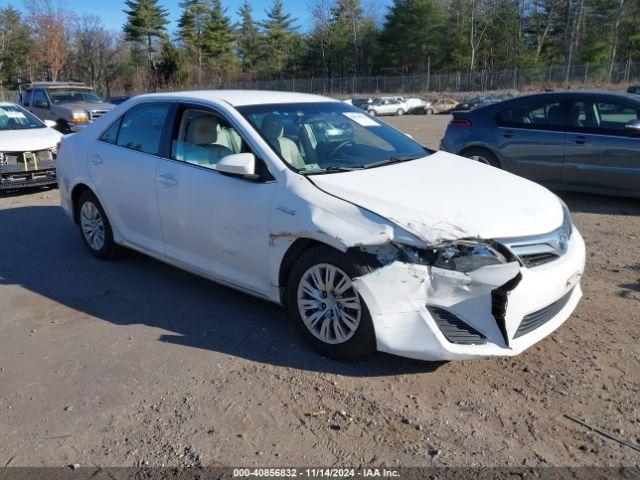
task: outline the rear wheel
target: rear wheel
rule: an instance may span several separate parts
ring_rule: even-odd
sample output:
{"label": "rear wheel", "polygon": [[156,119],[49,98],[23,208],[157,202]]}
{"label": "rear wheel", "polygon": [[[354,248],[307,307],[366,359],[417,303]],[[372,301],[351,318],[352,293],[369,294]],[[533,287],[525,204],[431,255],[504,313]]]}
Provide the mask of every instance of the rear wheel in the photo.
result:
{"label": "rear wheel", "polygon": [[289,314],[301,334],[314,349],[326,357],[343,360],[361,358],[376,351],[375,334],[370,314],[364,301],[357,292],[353,280],[372,271],[354,254],[346,254],[327,247],[316,247],[303,253],[295,263],[287,282],[287,306]]}
{"label": "rear wheel", "polygon": [[501,168],[500,162],[494,154],[490,151],[486,149],[482,148],[471,148],[462,152],[461,155],[471,159],[497,168]]}
{"label": "rear wheel", "polygon": [[371,109],[367,111],[369,112],[368,113],[372,116],[376,116],[376,111],[372,109]]}
{"label": "rear wheel", "polygon": [[101,259],[110,259],[118,257],[122,252],[121,248],[114,241],[111,227],[106,215],[100,203],[94,194],[91,191],[87,190],[80,195],[77,206],[76,216],[82,237],[85,243],[89,248],[92,254]]}

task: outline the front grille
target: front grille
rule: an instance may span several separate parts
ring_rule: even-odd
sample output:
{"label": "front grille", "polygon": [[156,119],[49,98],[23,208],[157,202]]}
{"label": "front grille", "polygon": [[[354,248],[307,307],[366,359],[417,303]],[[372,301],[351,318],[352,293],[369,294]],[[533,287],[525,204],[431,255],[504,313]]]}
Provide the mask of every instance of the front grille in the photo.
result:
{"label": "front grille", "polygon": [[486,338],[479,332],[464,322],[452,313],[439,307],[431,306],[427,306],[427,308],[445,337],[450,343],[466,345],[480,345],[486,343]]}
{"label": "front grille", "polygon": [[560,257],[558,255],[550,252],[541,252],[539,253],[524,254],[519,256],[522,261],[524,265],[530,268],[545,264],[555,260]]}
{"label": "front grille", "polygon": [[524,317],[515,334],[514,338],[520,337],[538,328],[556,316],[567,304],[574,290],[572,289],[560,299],[538,311],[529,314]]}
{"label": "front grille", "polygon": [[92,122],[99,118],[107,112],[106,110],[91,110],[89,111],[88,112],[90,121]]}

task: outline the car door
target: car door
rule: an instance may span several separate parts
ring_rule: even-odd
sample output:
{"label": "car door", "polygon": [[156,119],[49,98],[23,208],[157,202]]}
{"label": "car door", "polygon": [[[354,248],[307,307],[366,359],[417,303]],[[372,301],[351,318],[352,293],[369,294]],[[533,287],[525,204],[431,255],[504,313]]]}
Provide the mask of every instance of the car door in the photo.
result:
{"label": "car door", "polygon": [[563,168],[565,140],[566,135],[562,127],[563,117],[566,113],[567,103],[556,98],[535,100],[514,106],[498,112],[495,116],[495,140],[504,168],[520,176],[539,182],[556,183],[561,181]]}
{"label": "car door", "polygon": [[565,183],[600,189],[614,189],[620,192],[640,192],[640,137],[636,131],[626,127],[630,122],[640,120],[640,108],[630,102],[609,97],[593,96],[584,98],[575,98],[571,103],[570,132],[567,141],[563,179]]}
{"label": "car door", "polygon": [[233,125],[219,112],[197,105],[182,105],[177,111],[166,158],[162,158],[157,174],[157,198],[168,257],[191,269],[232,285],[248,289],[259,295],[265,295],[270,284],[268,261],[269,230],[268,224],[271,201],[277,186],[268,173],[258,182],[219,173],[215,164],[222,158],[230,154],[252,152],[246,135]]}
{"label": "car door", "polygon": [[43,120],[48,119],[52,119],[49,111],[49,102],[48,98],[44,89],[35,89],[31,100],[31,104],[29,108],[30,111],[39,118]]}
{"label": "car door", "polygon": [[127,243],[134,247],[159,255],[164,255],[164,244],[156,196],[156,173],[160,160],[162,134],[174,105],[167,102],[149,102],[135,105],[111,125],[92,145],[91,150],[87,153],[89,174],[96,187],[98,196],[114,227]]}

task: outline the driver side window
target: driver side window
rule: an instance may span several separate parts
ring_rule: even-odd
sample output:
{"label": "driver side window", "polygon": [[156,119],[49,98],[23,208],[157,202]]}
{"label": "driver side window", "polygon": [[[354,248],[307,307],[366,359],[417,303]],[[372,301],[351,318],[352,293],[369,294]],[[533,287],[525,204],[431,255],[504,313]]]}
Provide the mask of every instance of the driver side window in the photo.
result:
{"label": "driver side window", "polygon": [[207,168],[215,169],[219,160],[226,156],[239,153],[250,152],[248,147],[238,132],[222,117],[206,109],[194,108],[185,108],[182,113],[174,129],[171,151],[171,158],[177,160]]}

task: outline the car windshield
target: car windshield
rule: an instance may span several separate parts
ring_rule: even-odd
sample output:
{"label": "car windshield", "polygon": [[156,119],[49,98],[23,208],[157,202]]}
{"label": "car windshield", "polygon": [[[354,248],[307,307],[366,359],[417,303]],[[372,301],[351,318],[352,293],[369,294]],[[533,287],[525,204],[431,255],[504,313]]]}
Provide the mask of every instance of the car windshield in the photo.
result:
{"label": "car windshield", "polygon": [[36,117],[27,111],[17,106],[7,106],[0,105],[0,131],[33,129],[38,128],[45,128],[45,125]]}
{"label": "car windshield", "polygon": [[388,164],[417,159],[428,155],[428,150],[407,136],[361,111],[341,102],[327,102],[325,103],[306,103],[263,105],[239,107],[239,111],[245,117],[280,156],[287,163],[302,174],[326,173],[376,167]]}
{"label": "car windshield", "polygon": [[64,88],[66,89],[49,89],[48,93],[51,100],[54,104],[81,103],[102,103],[101,98],[93,91],[85,89]]}

